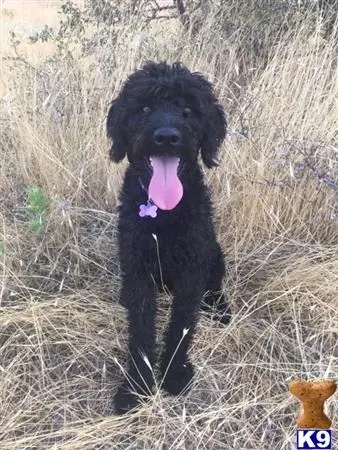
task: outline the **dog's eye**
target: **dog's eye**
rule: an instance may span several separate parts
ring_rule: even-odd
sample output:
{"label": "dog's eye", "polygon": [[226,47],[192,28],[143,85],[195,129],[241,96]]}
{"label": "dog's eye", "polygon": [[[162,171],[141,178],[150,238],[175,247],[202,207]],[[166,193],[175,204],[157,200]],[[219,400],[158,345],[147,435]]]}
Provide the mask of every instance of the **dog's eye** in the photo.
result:
{"label": "dog's eye", "polygon": [[192,111],[191,112],[191,108],[187,107],[185,108],[184,108],[183,112],[183,116],[184,118],[188,118],[190,115]]}
{"label": "dog's eye", "polygon": [[146,106],[144,108],[143,106],[143,111],[146,115],[147,114],[151,111],[150,107]]}

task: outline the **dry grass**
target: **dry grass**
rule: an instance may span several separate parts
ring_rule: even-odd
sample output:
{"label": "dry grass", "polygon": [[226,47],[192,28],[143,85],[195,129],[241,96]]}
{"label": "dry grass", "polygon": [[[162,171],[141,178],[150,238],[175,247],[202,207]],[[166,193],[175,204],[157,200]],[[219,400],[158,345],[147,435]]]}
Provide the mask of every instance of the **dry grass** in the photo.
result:
{"label": "dry grass", "polygon": [[[294,31],[280,40],[264,70],[251,70],[255,75],[245,84],[237,85],[244,73],[235,74],[240,66],[238,43],[218,40],[211,17],[197,39],[190,36],[177,25],[166,28],[165,37],[159,25],[141,32],[136,26],[124,27],[109,50],[113,63],[108,72],[83,60],[51,64],[37,72],[19,64],[7,79],[3,100],[0,178],[1,215],[0,358],[0,449],[206,449],[294,449],[295,420],[300,408],[286,386],[292,378],[338,378],[338,224],[331,216],[334,206],[334,193],[311,177],[296,177],[292,160],[298,149],[318,145],[317,160],[336,168],[337,93],[338,79],[335,36],[324,40],[319,29],[308,38],[304,19]],[[234,312],[233,322],[224,328],[203,315],[190,355],[197,368],[192,390],[184,397],[172,398],[159,391],[134,414],[123,417],[111,415],[111,398],[121,378],[120,368],[126,357],[126,320],[124,310],[118,304],[119,275],[115,241],[116,201],[124,168],[109,165],[104,125],[108,103],[128,73],[148,58],[178,60],[207,74],[214,82],[229,115],[230,134],[223,148],[221,168],[205,174],[214,197],[217,232],[230,268],[225,284]],[[53,201],[43,232],[29,232],[24,186],[42,185]],[[163,330],[168,316],[170,298],[160,298],[159,336]],[[338,418],[338,395],[328,401],[329,416]],[[99,57],[104,49],[96,49]],[[285,161],[285,151],[291,159]]]}

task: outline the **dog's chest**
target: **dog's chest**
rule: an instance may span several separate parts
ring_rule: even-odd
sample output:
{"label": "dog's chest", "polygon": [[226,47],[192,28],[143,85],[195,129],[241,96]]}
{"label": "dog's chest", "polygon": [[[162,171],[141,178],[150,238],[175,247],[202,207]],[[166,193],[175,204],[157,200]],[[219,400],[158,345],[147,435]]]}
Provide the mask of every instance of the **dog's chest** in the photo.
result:
{"label": "dog's chest", "polygon": [[191,268],[197,266],[202,267],[207,257],[208,249],[207,240],[208,242],[207,234],[202,237],[200,233],[196,231],[196,223],[194,226],[159,228],[153,228],[150,234],[148,242],[148,248],[143,250],[147,253],[146,259],[153,277],[157,280],[163,279],[166,284],[170,285],[172,281]]}

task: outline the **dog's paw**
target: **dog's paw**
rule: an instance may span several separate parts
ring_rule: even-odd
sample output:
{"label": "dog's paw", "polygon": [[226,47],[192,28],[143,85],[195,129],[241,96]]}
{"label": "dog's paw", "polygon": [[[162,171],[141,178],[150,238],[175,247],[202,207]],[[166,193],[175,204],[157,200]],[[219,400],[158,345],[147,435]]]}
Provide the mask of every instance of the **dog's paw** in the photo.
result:
{"label": "dog's paw", "polygon": [[124,414],[139,405],[140,401],[139,397],[135,393],[131,392],[131,387],[126,384],[122,384],[124,385],[120,386],[114,398],[114,402],[115,410],[116,414]]}
{"label": "dog's paw", "polygon": [[186,392],[190,387],[191,381],[194,375],[194,371],[193,366],[189,361],[187,361],[180,365],[175,365],[169,368],[165,376],[162,387],[171,395],[178,395],[184,391]]}

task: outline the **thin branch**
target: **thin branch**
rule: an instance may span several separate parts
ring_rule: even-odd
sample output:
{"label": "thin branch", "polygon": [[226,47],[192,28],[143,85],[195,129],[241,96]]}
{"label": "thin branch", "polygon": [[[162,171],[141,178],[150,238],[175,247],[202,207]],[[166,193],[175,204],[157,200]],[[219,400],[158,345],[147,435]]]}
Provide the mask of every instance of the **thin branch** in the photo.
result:
{"label": "thin branch", "polygon": [[174,3],[179,13],[182,24],[185,26],[189,25],[189,17],[186,12],[186,8],[185,8],[183,0],[174,0]]}

